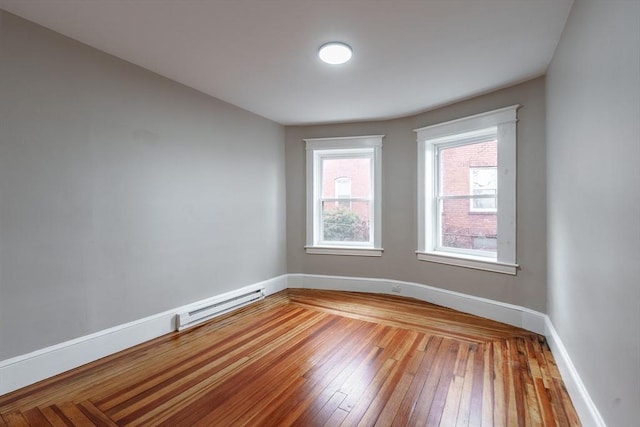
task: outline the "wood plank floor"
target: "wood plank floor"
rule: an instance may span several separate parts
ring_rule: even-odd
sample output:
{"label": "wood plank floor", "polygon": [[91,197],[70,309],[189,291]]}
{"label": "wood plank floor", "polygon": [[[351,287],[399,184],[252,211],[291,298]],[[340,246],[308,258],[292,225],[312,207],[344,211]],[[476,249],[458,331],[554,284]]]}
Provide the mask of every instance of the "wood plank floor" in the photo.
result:
{"label": "wood plank floor", "polygon": [[126,425],[181,426],[356,426],[575,426],[580,424],[544,337],[527,331],[408,298],[343,292],[290,289],[181,333],[173,333],[10,394],[0,396],[0,426],[121,426]]}

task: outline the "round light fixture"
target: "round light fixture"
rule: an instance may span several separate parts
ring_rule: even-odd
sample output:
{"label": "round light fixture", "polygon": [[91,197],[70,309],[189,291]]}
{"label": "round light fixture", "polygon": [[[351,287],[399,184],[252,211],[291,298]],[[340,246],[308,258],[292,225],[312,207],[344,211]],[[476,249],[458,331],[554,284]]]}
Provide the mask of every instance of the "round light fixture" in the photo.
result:
{"label": "round light fixture", "polygon": [[318,53],[321,60],[329,64],[335,65],[342,64],[350,60],[352,55],[352,51],[350,47],[344,43],[338,42],[331,42],[325,44],[321,46]]}

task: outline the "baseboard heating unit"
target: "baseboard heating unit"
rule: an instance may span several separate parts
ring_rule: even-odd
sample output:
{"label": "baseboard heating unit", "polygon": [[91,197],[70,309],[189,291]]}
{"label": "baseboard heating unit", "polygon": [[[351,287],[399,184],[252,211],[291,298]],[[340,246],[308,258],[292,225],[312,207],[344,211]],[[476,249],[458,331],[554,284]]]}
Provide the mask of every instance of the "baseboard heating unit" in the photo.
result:
{"label": "baseboard heating unit", "polygon": [[177,314],[176,319],[176,329],[179,331],[198,325],[216,316],[220,315],[262,299],[265,297],[264,287],[246,292],[225,294],[219,298],[215,298],[204,304],[193,308],[192,310]]}

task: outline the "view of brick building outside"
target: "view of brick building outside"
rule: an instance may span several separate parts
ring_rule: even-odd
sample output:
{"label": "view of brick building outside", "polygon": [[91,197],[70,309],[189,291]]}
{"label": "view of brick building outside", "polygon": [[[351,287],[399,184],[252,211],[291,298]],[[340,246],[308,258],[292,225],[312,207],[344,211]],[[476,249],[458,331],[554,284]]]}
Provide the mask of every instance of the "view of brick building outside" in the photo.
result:
{"label": "view of brick building outside", "polygon": [[[362,199],[371,200],[371,159],[367,157],[358,157],[354,158],[347,158],[325,159],[322,166],[322,199],[344,199],[337,201],[333,200],[325,201],[323,205],[323,214],[325,218],[333,216],[333,220],[344,220],[350,223],[342,225],[333,223],[333,226],[344,231],[344,237],[336,240],[351,240],[347,237],[351,234],[345,229],[354,228],[358,229],[356,241],[367,241],[369,237],[370,205],[369,201],[358,201],[352,199]],[[345,211],[349,211],[356,215],[340,215]]]}
{"label": "view of brick building outside", "polygon": [[[445,200],[442,211],[442,246],[469,249],[478,249],[492,251],[496,251],[497,217],[495,210],[495,201],[491,199],[481,199],[474,201],[466,199]],[[356,214],[360,223],[367,228],[369,224],[369,202],[355,201],[349,199],[369,199],[371,190],[370,179],[370,159],[365,158],[324,159],[322,170],[322,198],[326,200],[323,206],[323,212],[325,216],[341,209],[350,211]],[[440,169],[442,173],[442,195],[474,195],[473,183],[476,179],[475,191],[486,189],[479,194],[491,194],[491,189],[495,189],[495,179],[490,182],[476,182],[480,180],[487,180],[487,176],[495,176],[495,170],[474,175],[473,169],[486,170],[495,168],[497,164],[497,141],[486,142],[455,147],[441,150]],[[344,198],[344,201],[330,200]]]}
{"label": "view of brick building outside", "polygon": [[[440,166],[443,195],[495,194],[496,185],[497,145],[495,141],[465,145],[441,150]],[[478,199],[474,200],[462,199],[445,200],[442,211],[442,245],[448,247],[496,251],[497,221],[495,199]]]}

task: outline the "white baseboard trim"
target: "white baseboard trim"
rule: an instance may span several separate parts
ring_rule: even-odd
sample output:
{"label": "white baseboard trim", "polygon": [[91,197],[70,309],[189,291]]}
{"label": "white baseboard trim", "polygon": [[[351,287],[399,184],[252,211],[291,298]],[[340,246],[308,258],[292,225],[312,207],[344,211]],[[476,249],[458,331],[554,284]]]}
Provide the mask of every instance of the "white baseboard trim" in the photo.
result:
{"label": "white baseboard trim", "polygon": [[286,274],[236,290],[95,333],[9,359],[0,362],[0,396],[10,392],[174,331],[176,314],[239,292],[247,292],[257,288],[264,288],[266,296],[288,288],[303,288],[378,293],[406,296],[519,327],[546,336],[570,396],[584,426],[606,427],[577,372],[559,336],[547,315],[527,308],[416,283],[386,279],[297,274]]}
{"label": "white baseboard trim", "polygon": [[258,288],[264,288],[266,296],[285,289],[287,281],[285,275],[284,275],[203,300],[124,324],[15,357],[0,362],[0,396],[10,392],[83,365],[150,340],[175,331],[175,317],[177,313],[184,312],[225,296],[231,296],[239,292],[248,292]]}
{"label": "white baseboard trim", "polygon": [[[287,279],[287,288],[301,288],[334,290],[379,293],[410,297],[435,304],[522,328],[540,334],[545,334],[545,314],[523,307],[421,284],[387,279],[363,278],[300,274],[288,274]],[[395,292],[391,289],[399,289],[401,292]]]}
{"label": "white baseboard trim", "polygon": [[546,315],[546,330],[545,335],[565,385],[580,419],[584,427],[606,427],[605,423],[582,381],[567,351],[549,317]]}

